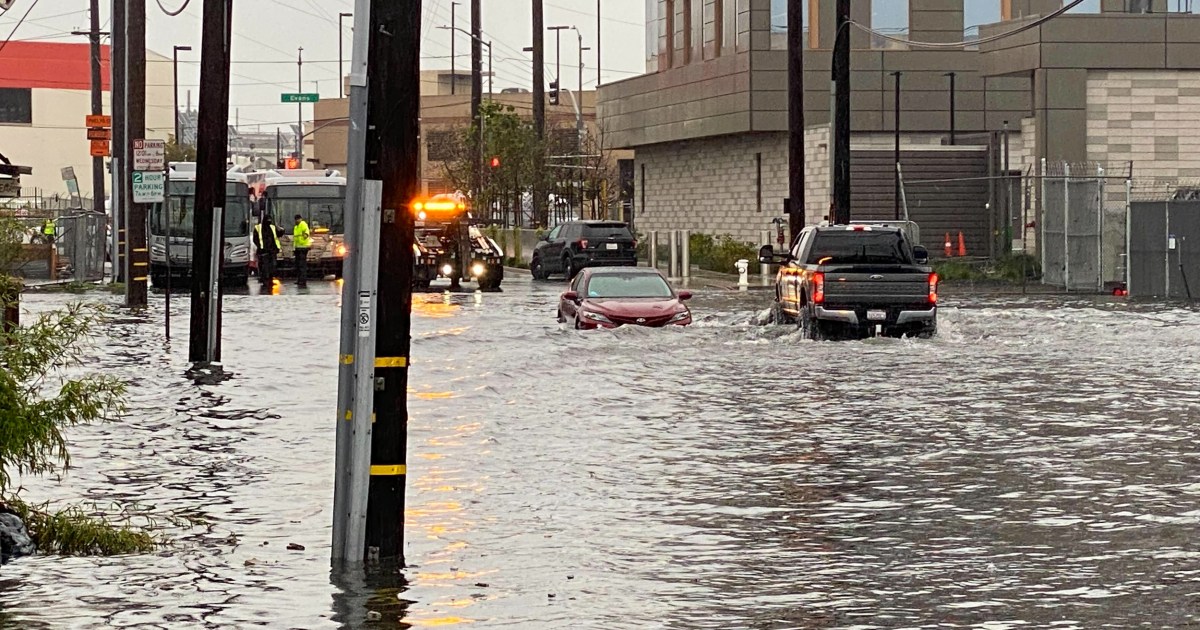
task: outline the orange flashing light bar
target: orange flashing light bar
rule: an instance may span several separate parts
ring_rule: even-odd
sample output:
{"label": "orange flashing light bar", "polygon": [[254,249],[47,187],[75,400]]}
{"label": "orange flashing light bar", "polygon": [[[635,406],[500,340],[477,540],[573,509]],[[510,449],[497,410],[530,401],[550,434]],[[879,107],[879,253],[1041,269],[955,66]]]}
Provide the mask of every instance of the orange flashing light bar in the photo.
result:
{"label": "orange flashing light bar", "polygon": [[412,209],[417,212],[448,212],[458,210],[465,210],[466,206],[464,203],[460,202],[440,200],[430,200],[426,201],[417,201],[412,204]]}

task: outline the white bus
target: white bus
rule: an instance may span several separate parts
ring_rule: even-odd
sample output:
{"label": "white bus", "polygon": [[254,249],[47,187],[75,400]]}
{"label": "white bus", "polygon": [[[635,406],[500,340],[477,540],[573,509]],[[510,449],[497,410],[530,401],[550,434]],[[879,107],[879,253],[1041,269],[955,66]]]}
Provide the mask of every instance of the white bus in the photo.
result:
{"label": "white bus", "polygon": [[[165,287],[168,276],[188,282],[191,276],[195,210],[196,164],[191,162],[179,162],[169,164],[169,180],[166,204],[157,204],[151,213],[149,225],[150,243],[151,280],[155,287]],[[250,271],[251,239],[250,207],[246,174],[231,171],[227,173],[226,196],[224,211],[224,235],[222,281],[233,286],[245,286]],[[168,230],[170,234],[170,265],[167,264],[167,246]]]}

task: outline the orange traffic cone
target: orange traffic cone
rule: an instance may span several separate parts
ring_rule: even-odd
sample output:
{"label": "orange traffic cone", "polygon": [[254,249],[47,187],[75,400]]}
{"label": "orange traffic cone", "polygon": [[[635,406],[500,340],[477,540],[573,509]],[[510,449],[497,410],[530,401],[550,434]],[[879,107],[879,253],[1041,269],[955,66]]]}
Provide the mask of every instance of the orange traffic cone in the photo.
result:
{"label": "orange traffic cone", "polygon": [[951,240],[950,233],[946,233],[944,243],[944,255],[947,257],[952,257],[953,253]]}
{"label": "orange traffic cone", "polygon": [[967,256],[967,250],[965,244],[964,236],[961,230],[958,234],[958,254],[961,258]]}

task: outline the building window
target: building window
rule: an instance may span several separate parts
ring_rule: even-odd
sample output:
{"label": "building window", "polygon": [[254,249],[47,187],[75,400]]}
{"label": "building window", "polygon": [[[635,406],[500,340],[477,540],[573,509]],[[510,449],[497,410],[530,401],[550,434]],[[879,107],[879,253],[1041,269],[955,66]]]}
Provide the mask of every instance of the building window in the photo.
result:
{"label": "building window", "polygon": [[725,51],[733,51],[736,45],[737,23],[737,4],[736,0],[722,0],[722,13],[723,13],[721,30],[722,36],[722,46]]}
{"label": "building window", "polygon": [[0,124],[19,124],[28,125],[32,123],[31,89],[25,88],[0,88]]}
{"label": "building window", "polygon": [[[775,50],[787,50],[788,12],[788,0],[771,0],[770,9],[770,26],[771,48]],[[802,41],[811,44],[809,40],[809,29],[812,0],[803,0],[801,9],[803,30]]]}
{"label": "building window", "polygon": [[723,0],[709,0],[705,4],[705,59],[716,58],[720,56],[723,43]]}
{"label": "building window", "polygon": [[[871,25],[873,30],[883,34],[903,39],[907,38],[909,31],[909,0],[892,0],[885,3],[872,3]],[[904,44],[873,34],[871,48],[876,49],[904,49]]]}
{"label": "building window", "polygon": [[659,42],[663,29],[663,22],[660,18],[660,8],[661,0],[646,0],[645,9],[646,31],[646,72],[654,72],[658,70],[658,50]]}
{"label": "building window", "polygon": [[692,49],[694,40],[693,33],[693,29],[694,23],[692,6],[694,2],[703,0],[682,0],[681,40],[682,44],[682,62],[685,66],[693,60]]}
{"label": "building window", "polygon": [[452,130],[431,130],[426,134],[427,156],[428,161],[447,161],[453,159],[455,151],[456,139],[456,132]]}

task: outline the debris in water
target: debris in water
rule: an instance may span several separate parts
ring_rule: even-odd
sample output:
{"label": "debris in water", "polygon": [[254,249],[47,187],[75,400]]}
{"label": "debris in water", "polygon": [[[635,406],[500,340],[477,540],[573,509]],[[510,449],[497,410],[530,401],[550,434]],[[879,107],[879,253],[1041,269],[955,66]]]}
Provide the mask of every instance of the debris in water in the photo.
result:
{"label": "debris in water", "polygon": [[302,551],[306,548],[302,545],[294,543],[290,543],[287,546],[287,550]]}

